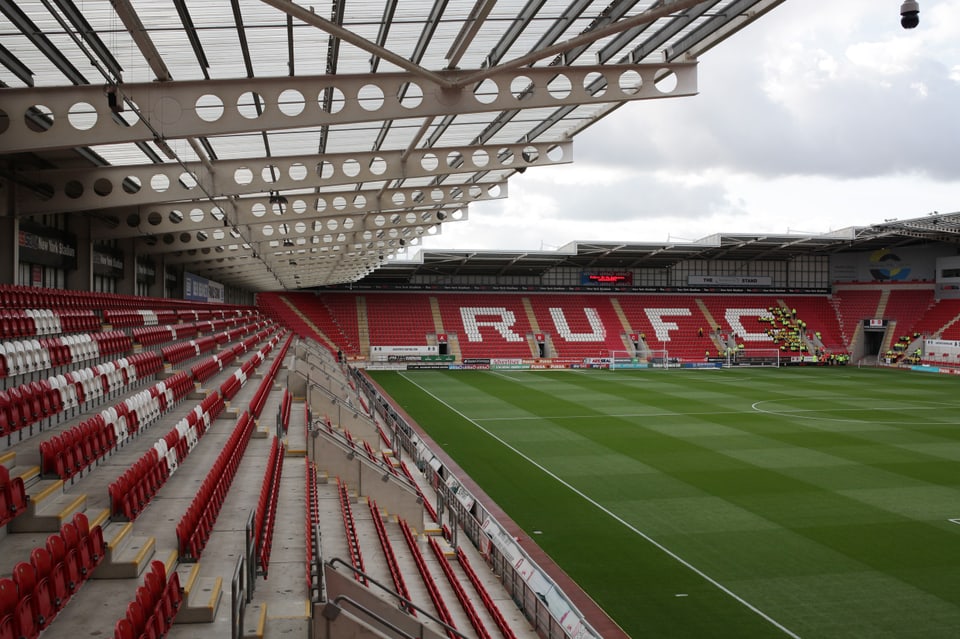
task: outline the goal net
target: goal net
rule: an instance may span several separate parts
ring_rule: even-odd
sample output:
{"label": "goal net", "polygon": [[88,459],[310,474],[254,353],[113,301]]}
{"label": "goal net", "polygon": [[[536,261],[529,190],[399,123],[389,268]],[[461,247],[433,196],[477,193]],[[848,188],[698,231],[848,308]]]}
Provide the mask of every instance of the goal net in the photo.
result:
{"label": "goal net", "polygon": [[646,359],[635,354],[630,351],[611,351],[609,368],[612,370],[621,369],[625,369],[644,368],[649,366]]}
{"label": "goal net", "polygon": [[746,348],[727,353],[726,366],[761,366],[780,367],[781,363],[781,352],[777,349],[754,349]]}

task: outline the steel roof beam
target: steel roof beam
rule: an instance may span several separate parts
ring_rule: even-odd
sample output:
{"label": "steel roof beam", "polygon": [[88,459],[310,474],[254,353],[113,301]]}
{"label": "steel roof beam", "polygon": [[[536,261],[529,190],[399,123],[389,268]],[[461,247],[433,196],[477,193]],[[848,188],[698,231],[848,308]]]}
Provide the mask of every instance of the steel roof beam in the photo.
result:
{"label": "steel roof beam", "polygon": [[[350,245],[355,243],[401,241],[406,244],[422,236],[438,234],[440,223],[433,217],[425,222],[418,220],[412,223],[401,221],[368,230],[362,229],[315,232],[311,230],[298,230],[292,225],[286,225],[286,233],[280,234],[278,227],[264,225],[256,228],[249,235],[249,242],[233,233],[231,229],[220,229],[155,236],[156,241],[145,243],[137,253],[144,254],[160,254],[194,249],[199,250],[235,246],[240,250],[246,245],[256,252],[264,253],[272,249],[280,250],[286,244],[287,248],[294,249],[298,247]],[[270,245],[278,242],[278,246]]]}
{"label": "steel roof beam", "polygon": [[288,0],[260,0],[264,3],[274,7],[341,40],[379,57],[421,78],[429,80],[441,86],[449,87],[453,84],[447,79],[409,60],[403,56],[395,53],[368,40],[343,27],[312,12],[308,9]]}
{"label": "steel roof beam", "polygon": [[[318,194],[289,196],[282,206],[269,197],[227,199],[222,198],[209,202],[194,202],[174,203],[148,210],[137,209],[111,214],[117,222],[116,226],[97,228],[97,237],[103,239],[138,237],[150,234],[176,233],[237,226],[244,227],[267,224],[303,224],[311,227],[340,228],[346,225],[374,228],[378,217],[392,218],[443,214],[439,221],[457,219],[455,209],[469,202],[488,201],[507,197],[507,182],[467,186],[449,185],[427,188],[408,187],[388,190],[379,201],[375,191],[341,191]],[[225,212],[230,206],[237,212],[228,218]]]}
{"label": "steel roof beam", "polygon": [[214,172],[209,172],[202,163],[102,167],[80,170],[58,169],[21,172],[19,177],[41,186],[41,192],[53,194],[47,199],[23,199],[18,210],[24,215],[46,212],[60,212],[153,204],[177,201],[206,200],[208,196],[227,196],[319,187],[331,187],[404,178],[430,177],[435,175],[513,169],[569,163],[573,161],[572,141],[553,143],[510,144],[481,147],[464,146],[413,150],[404,161],[404,151],[386,151],[377,153],[331,154],[318,159],[316,155],[213,161]]}
{"label": "steel roof beam", "polygon": [[156,80],[160,82],[172,81],[172,76],[146,29],[129,0],[110,0],[111,4],[147,63],[153,72]]}
{"label": "steel roof beam", "polygon": [[[257,78],[255,106],[263,105],[262,114],[249,110],[251,83],[246,79],[128,84],[117,86],[118,99],[124,99],[138,118],[129,125],[116,123],[102,86],[4,89],[4,109],[9,116],[9,127],[0,134],[0,142],[8,153],[141,141],[223,135],[265,130],[276,131],[387,120],[397,120],[520,109],[546,108],[567,105],[599,104],[694,95],[697,91],[696,65],[692,63],[646,65],[599,65],[524,69],[496,74],[489,87],[498,91],[476,95],[472,89],[448,91],[437,85],[428,85],[406,73],[392,74]],[[26,124],[23,115],[40,103],[51,111],[51,127],[38,132]],[[402,102],[400,96],[410,83],[418,84],[424,98],[418,102]],[[674,73],[678,83],[669,90],[656,86],[657,75],[668,71]],[[377,104],[360,97],[362,88],[373,85],[379,88],[384,98]],[[344,97],[329,111],[322,110],[320,97],[338,91]],[[587,89],[598,78],[606,79],[607,91],[598,97]],[[510,88],[518,78],[529,80],[530,89],[514,96]],[[640,76],[640,87],[631,84],[621,87],[620,78]],[[70,116],[79,111],[83,118]]]}
{"label": "steel roof beam", "polygon": [[82,74],[60,50],[26,14],[15,3],[7,2],[0,2],[0,11],[8,18],[15,28],[35,46],[55,66],[63,73],[67,80],[76,85],[82,85],[87,84],[87,80]]}
{"label": "steel roof beam", "polygon": [[483,25],[498,0],[476,0],[471,12],[463,23],[459,32],[444,57],[448,60],[448,68],[456,68],[459,62]]}
{"label": "steel roof beam", "polygon": [[30,87],[34,87],[34,80],[32,70],[24,64],[5,47],[0,42],[0,63],[25,84]]}
{"label": "steel roof beam", "polygon": [[702,0],[662,0],[642,13],[585,33],[554,45],[534,50],[527,54],[489,68],[461,76],[456,83],[456,87],[471,86],[502,71],[526,66],[545,58],[558,55],[582,45],[589,45],[596,41],[642,24],[650,23],[676,12],[684,11],[698,4]]}
{"label": "steel roof beam", "polygon": [[52,0],[64,14],[87,44],[113,75],[113,80],[121,81],[123,71],[122,67],[99,36],[76,6],[72,0]]}

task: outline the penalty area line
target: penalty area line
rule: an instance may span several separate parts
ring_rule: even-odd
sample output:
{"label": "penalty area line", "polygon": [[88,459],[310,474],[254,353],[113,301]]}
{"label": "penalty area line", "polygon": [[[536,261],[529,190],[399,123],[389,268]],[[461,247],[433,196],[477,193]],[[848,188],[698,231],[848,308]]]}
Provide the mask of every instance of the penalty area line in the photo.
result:
{"label": "penalty area line", "polygon": [[466,415],[401,372],[402,377],[425,393],[498,442],[583,499],[590,503],[613,519],[699,576],[750,610],[793,639],[801,639],[800,637],[776,620],[671,550],[584,493],[542,465]]}

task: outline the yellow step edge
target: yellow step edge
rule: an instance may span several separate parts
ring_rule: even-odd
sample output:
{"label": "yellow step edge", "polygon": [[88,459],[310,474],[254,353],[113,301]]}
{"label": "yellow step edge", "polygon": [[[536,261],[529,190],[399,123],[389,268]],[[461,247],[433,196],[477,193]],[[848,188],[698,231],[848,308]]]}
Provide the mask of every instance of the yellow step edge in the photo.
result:
{"label": "yellow step edge", "polygon": [[81,494],[75,498],[59,512],[57,516],[61,521],[66,519],[71,513],[80,509],[80,506],[86,502],[87,498],[87,494]]}
{"label": "yellow step edge", "polygon": [[256,628],[254,632],[256,637],[263,637],[265,633],[265,629],[267,618],[267,605],[265,602],[260,605],[260,612],[259,617],[257,621]]}
{"label": "yellow step edge", "polygon": [[121,529],[107,544],[108,549],[112,551],[112,550],[116,549],[126,536],[128,536],[133,529],[133,522],[128,522],[122,525]]}
{"label": "yellow step edge", "polygon": [[179,554],[177,549],[172,549],[168,554],[166,559],[163,560],[165,571],[168,576],[174,571],[179,560]]}
{"label": "yellow step edge", "polygon": [[44,489],[39,492],[40,493],[30,495],[30,500],[36,503],[41,501],[47,498],[54,493],[58,491],[62,492],[64,483],[62,480],[56,480]]}
{"label": "yellow step edge", "polygon": [[89,523],[90,529],[100,524],[101,528],[105,527],[108,522],[110,513],[110,508],[104,508],[93,519],[89,518]]}
{"label": "yellow step edge", "polygon": [[155,537],[149,537],[148,541],[139,550],[134,559],[134,563],[138,565],[142,563],[147,557],[155,551],[155,547],[156,541]]}
{"label": "yellow step edge", "polygon": [[[26,483],[31,480],[40,475],[40,466],[32,466],[19,474],[19,477]],[[60,481],[61,485],[64,482]]]}
{"label": "yellow step edge", "polygon": [[213,588],[211,590],[211,595],[206,607],[211,610],[215,609],[216,606],[221,593],[223,578],[219,576],[215,579]]}
{"label": "yellow step edge", "polygon": [[16,452],[12,451],[8,451],[0,455],[0,465],[8,465],[12,466],[15,462],[16,458]]}
{"label": "yellow step edge", "polygon": [[200,567],[200,563],[194,563],[186,580],[182,586],[184,593],[184,600],[189,595],[191,590],[199,578]]}

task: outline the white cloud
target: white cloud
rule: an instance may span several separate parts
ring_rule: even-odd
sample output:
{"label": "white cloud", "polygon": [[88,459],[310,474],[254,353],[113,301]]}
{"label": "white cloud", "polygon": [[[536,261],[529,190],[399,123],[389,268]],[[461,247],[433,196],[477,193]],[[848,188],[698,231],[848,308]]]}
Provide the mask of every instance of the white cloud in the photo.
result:
{"label": "white cloud", "polygon": [[921,0],[921,26],[908,32],[900,27],[897,2],[879,3],[874,0],[847,0],[831,3],[787,2],[706,54],[700,62],[700,94],[692,98],[629,103],[574,138],[575,163],[532,170],[511,180],[509,200],[472,205],[469,223],[445,225],[443,235],[427,241],[427,248],[451,247],[526,250],[560,246],[574,240],[666,241],[677,238],[695,239],[718,232],[827,232],[839,228],[960,209],[960,119],[956,116],[960,87],[960,0]]}

